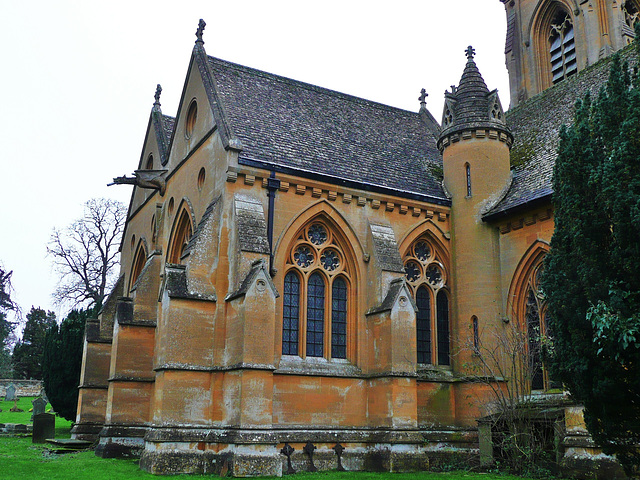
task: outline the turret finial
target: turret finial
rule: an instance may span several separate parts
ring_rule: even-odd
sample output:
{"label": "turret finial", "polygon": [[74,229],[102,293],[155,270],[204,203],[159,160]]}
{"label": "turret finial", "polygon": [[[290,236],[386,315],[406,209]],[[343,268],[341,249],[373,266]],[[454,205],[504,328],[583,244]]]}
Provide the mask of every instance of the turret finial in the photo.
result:
{"label": "turret finial", "polygon": [[422,108],[426,106],[426,97],[428,97],[428,93],[426,92],[425,88],[422,88],[421,93],[418,99],[419,99]]}
{"label": "turret finial", "polygon": [[466,55],[467,59],[472,60],[474,57],[476,52],[474,48],[472,46],[468,46],[465,53],[466,53]]}
{"label": "turret finial", "polygon": [[203,44],[204,44],[203,37],[203,32],[206,25],[206,22],[202,19],[199,20],[198,28],[196,32],[196,36],[197,38],[196,43]]}
{"label": "turret finial", "polygon": [[154,97],[155,99],[154,106],[160,106],[160,97],[162,90],[162,88],[160,84],[157,84],[156,91]]}

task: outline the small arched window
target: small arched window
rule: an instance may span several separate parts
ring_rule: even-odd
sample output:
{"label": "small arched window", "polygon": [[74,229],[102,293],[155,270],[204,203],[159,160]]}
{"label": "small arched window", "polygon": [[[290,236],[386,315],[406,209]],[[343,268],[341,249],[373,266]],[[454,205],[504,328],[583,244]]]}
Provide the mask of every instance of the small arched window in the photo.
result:
{"label": "small arched window", "polygon": [[432,241],[425,236],[420,238],[413,243],[404,257],[405,276],[414,296],[418,310],[416,317],[417,361],[420,364],[429,364],[450,365],[449,326],[449,300],[446,292],[447,272],[443,262],[443,258],[439,255]]}
{"label": "small arched window", "polygon": [[170,243],[169,253],[167,259],[167,263],[178,264],[183,263],[183,255],[191,237],[193,232],[191,218],[186,208],[182,208],[178,216],[174,229],[172,240]]}
{"label": "small arched window", "polygon": [[549,49],[550,55],[552,83],[555,84],[578,72],[577,71],[577,61],[575,39],[573,24],[570,16],[565,12],[561,10],[556,15],[551,23],[549,30]]}
{"label": "small arched window", "polygon": [[143,242],[140,241],[133,260],[132,265],[130,278],[129,285],[129,291],[131,291],[141,273],[144,266],[146,262],[146,257],[147,257]]}
{"label": "small arched window", "polygon": [[291,248],[287,258],[287,271],[284,281],[282,354],[306,357],[323,357],[331,359],[347,359],[349,354],[348,349],[350,317],[352,317],[350,302],[351,269],[347,251],[329,222],[317,219],[302,229]]}
{"label": "small arched window", "polygon": [[472,322],[473,344],[473,350],[475,354],[479,354],[480,352],[480,345],[479,330],[478,319],[475,315],[472,318]]}
{"label": "small arched window", "polygon": [[467,193],[467,197],[471,197],[472,195],[471,182],[471,172],[470,165],[468,162],[465,166],[466,181]]}
{"label": "small arched window", "polygon": [[145,167],[146,170],[152,170],[154,165],[153,164],[153,155],[151,154],[149,154]]}

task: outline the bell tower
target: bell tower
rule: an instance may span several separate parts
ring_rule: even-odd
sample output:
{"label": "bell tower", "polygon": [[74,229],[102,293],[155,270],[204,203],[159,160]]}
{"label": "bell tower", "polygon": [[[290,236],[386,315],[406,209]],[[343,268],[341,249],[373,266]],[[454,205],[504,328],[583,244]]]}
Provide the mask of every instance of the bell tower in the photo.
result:
{"label": "bell tower", "polygon": [[640,11],[640,2],[636,0],[500,0],[505,6],[507,18],[507,34],[505,47],[506,63],[509,74],[512,107],[550,87],[565,80],[581,70],[631,43],[634,37],[634,26],[638,19]]}

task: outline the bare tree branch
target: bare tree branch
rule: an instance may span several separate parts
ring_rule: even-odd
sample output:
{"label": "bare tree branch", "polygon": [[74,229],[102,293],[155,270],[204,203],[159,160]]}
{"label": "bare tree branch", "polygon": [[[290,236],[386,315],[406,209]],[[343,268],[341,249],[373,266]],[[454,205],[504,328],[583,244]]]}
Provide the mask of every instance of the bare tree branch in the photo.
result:
{"label": "bare tree branch", "polygon": [[86,202],[84,215],[63,230],[54,229],[46,251],[52,258],[54,267],[60,276],[60,281],[53,295],[55,302],[73,307],[82,306],[90,307],[101,303],[115,282],[119,257],[119,246],[126,218],[126,209],[122,203],[108,199],[93,199]]}

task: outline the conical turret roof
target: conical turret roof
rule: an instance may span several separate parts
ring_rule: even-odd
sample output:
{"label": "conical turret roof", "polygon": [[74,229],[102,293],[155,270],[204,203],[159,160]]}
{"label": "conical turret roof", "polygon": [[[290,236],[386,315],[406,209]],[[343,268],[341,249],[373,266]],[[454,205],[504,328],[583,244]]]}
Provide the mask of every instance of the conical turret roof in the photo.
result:
{"label": "conical turret roof", "polygon": [[471,46],[466,50],[467,62],[458,87],[452,86],[451,92],[445,92],[445,105],[443,115],[441,139],[454,133],[466,130],[487,129],[493,129],[510,134],[504,118],[504,113],[496,90],[490,91],[487,86],[474,60],[475,51]]}

